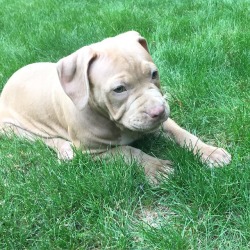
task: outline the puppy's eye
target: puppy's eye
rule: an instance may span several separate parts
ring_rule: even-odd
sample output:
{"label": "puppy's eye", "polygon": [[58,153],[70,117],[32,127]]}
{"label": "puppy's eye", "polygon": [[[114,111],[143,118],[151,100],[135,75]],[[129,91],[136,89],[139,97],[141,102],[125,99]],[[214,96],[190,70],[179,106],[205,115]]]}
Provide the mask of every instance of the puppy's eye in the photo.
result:
{"label": "puppy's eye", "polygon": [[113,90],[113,91],[117,93],[121,93],[127,91],[125,87],[121,85],[122,86],[119,86]]}
{"label": "puppy's eye", "polygon": [[151,75],[152,80],[153,79],[157,79],[158,77],[158,71],[156,70],[154,70]]}

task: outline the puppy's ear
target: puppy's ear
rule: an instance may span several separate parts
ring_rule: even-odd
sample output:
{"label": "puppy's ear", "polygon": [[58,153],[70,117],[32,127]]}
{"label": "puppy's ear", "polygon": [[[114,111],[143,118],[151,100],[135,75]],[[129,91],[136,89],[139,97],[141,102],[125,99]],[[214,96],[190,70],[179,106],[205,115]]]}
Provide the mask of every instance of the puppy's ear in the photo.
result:
{"label": "puppy's ear", "polygon": [[147,52],[149,53],[149,51],[146,39],[140,36],[138,39],[138,41]]}
{"label": "puppy's ear", "polygon": [[56,65],[59,78],[61,85],[64,91],[69,97],[80,111],[82,109],[86,106],[89,96],[89,83],[88,70],[91,63],[96,57],[96,55],[90,47],[86,46],[70,55],[66,57],[61,59]]}
{"label": "puppy's ear", "polygon": [[140,35],[141,34],[135,31],[129,31],[127,32],[126,32],[120,35],[125,35],[131,39],[132,37],[132,39],[136,39],[136,41],[138,41],[145,50],[149,53],[149,51],[146,39]]}

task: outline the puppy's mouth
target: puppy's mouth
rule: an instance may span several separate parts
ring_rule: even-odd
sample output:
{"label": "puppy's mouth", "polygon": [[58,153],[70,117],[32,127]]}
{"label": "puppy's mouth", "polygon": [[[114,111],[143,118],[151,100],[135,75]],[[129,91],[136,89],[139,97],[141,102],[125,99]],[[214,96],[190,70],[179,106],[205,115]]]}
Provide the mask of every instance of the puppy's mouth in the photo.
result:
{"label": "puppy's mouth", "polygon": [[134,125],[129,128],[131,130],[135,132],[148,133],[150,133],[158,130],[159,129],[161,124],[157,124],[157,126],[152,127],[151,125],[150,127],[140,126]]}
{"label": "puppy's mouth", "polygon": [[130,104],[128,108],[120,115],[120,118],[115,121],[118,127],[123,130],[123,129],[141,133],[148,133],[153,132],[159,128],[163,122],[167,120],[169,116],[170,112],[169,108],[168,103],[160,99],[155,101],[149,100],[152,103],[145,102],[144,100],[140,102],[137,100],[139,103],[132,103],[135,105]]}
{"label": "puppy's mouth", "polygon": [[128,126],[125,126],[129,129],[136,132],[149,133],[158,130],[162,123],[168,119],[168,114],[166,113],[160,115],[162,116],[154,117],[149,117],[148,114],[144,113],[144,116],[149,119],[145,119],[135,120],[129,122]]}

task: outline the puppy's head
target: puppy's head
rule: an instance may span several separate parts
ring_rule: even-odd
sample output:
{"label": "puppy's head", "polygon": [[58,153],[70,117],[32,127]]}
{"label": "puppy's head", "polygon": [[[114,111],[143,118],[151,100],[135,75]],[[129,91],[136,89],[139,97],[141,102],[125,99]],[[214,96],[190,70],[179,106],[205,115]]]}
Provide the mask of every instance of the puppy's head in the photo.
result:
{"label": "puppy's head", "polygon": [[159,127],[160,124],[168,118],[169,114],[169,106],[162,95],[160,90],[159,73],[148,51],[146,40],[140,36],[138,32],[132,31],[121,34],[115,37],[106,39],[101,42],[83,48],[58,62],[57,66],[60,82],[65,92],[79,109],[83,109],[87,102],[95,111],[100,113],[116,123],[118,127],[140,132],[149,132]]}

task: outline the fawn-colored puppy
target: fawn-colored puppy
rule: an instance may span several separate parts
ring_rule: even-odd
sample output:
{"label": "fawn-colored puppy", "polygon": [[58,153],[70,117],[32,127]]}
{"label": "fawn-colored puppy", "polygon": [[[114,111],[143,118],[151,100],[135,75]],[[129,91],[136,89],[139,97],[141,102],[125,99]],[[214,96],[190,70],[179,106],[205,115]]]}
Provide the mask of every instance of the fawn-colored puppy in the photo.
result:
{"label": "fawn-colored puppy", "polygon": [[35,63],[24,67],[14,73],[3,89],[0,100],[0,126],[5,131],[9,128],[19,135],[31,138],[40,137],[45,143],[56,151],[60,159],[71,159],[73,155],[72,145],[85,151],[86,150],[96,155],[108,155],[123,154],[125,161],[130,162],[132,158],[144,167],[146,174],[154,178],[158,170],[167,173],[171,170],[169,161],[158,159],[148,155],[138,149],[129,146],[129,144],[146,134],[157,130],[160,126],[181,146],[187,146],[190,151],[201,154],[201,159],[211,165],[221,165],[230,163],[231,156],[223,149],[207,145],[196,137],[180,127],[169,117],[169,107],[160,90],[160,85],[158,71],[149,53],[146,40],[133,30],[82,48],[56,63]]}

